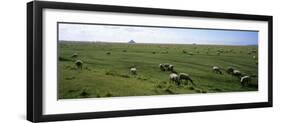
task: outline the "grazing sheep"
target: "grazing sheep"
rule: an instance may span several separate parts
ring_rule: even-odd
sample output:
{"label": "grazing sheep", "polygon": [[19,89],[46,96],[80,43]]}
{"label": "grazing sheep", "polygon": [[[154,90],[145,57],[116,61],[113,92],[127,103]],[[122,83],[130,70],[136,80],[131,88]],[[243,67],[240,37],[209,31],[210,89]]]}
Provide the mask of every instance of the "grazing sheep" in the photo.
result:
{"label": "grazing sheep", "polygon": [[189,80],[191,84],[195,86],[197,85],[193,82],[193,81],[189,75],[190,74],[183,73],[179,73],[179,78],[180,82],[183,81],[185,81],[187,84],[188,85]]}
{"label": "grazing sheep", "polygon": [[241,86],[243,86],[243,87],[247,85],[249,85],[250,81],[251,81],[251,77],[249,76],[245,76],[241,77],[240,83],[241,81]]}
{"label": "grazing sheep", "polygon": [[162,64],[165,66],[163,67],[167,67],[171,64],[167,63]]}
{"label": "grazing sheep", "polygon": [[163,64],[159,64],[159,67],[161,71],[166,71],[166,70]]}
{"label": "grazing sheep", "polygon": [[137,70],[134,66],[133,68],[130,68],[130,70],[131,74],[136,75],[137,74]]}
{"label": "grazing sheep", "polygon": [[253,56],[253,59],[256,59],[256,56]]}
{"label": "grazing sheep", "polygon": [[[169,71],[173,72],[174,70],[174,66],[168,63],[163,63],[165,64],[159,64],[159,67],[161,71]],[[174,73],[176,73],[175,71]]]}
{"label": "grazing sheep", "polygon": [[222,73],[219,67],[215,66],[213,66],[213,71],[216,73],[222,74]]}
{"label": "grazing sheep", "polygon": [[242,75],[240,71],[238,70],[233,70],[233,76],[240,77]]}
{"label": "grazing sheep", "polygon": [[227,73],[229,74],[233,74],[234,68],[230,67],[227,68]]}
{"label": "grazing sheep", "polygon": [[166,70],[168,70],[168,69],[170,65],[169,63],[164,63],[163,65]]}
{"label": "grazing sheep", "polygon": [[168,67],[168,71],[174,71],[174,66],[170,64]]}
{"label": "grazing sheep", "polygon": [[79,56],[77,55],[79,54],[75,53],[70,57],[73,58],[77,58]]}
{"label": "grazing sheep", "polygon": [[178,75],[174,73],[172,73],[169,75],[170,79],[170,83],[173,82],[177,84],[178,86],[180,84],[180,80]]}
{"label": "grazing sheep", "polygon": [[82,60],[77,60],[76,59],[75,64],[77,68],[78,69],[82,70],[83,62]]}

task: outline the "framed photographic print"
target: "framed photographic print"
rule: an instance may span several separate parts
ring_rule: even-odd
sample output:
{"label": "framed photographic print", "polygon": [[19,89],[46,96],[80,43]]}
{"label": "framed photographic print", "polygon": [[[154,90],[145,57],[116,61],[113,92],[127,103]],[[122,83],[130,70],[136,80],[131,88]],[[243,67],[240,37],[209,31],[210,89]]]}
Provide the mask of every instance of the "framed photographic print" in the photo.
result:
{"label": "framed photographic print", "polygon": [[129,116],[176,113],[236,109],[266,107],[272,107],[272,16],[224,13],[148,8],[72,3],[37,1],[27,3],[27,115],[27,120],[35,122],[69,120]]}

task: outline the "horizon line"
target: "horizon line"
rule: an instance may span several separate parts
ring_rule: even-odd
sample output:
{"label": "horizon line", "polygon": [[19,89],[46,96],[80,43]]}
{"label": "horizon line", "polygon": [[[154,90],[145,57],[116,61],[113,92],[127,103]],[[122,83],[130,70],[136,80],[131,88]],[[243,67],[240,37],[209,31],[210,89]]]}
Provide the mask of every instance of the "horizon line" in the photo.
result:
{"label": "horizon line", "polygon": [[63,40],[57,40],[60,42],[74,42],[75,44],[75,42],[79,43],[77,42],[90,43],[109,43],[124,44],[155,44],[170,45],[213,45],[218,46],[222,45],[227,46],[258,46],[258,44],[248,44],[242,45],[232,44],[234,45],[230,44],[213,44],[197,43],[139,43],[137,42],[133,43],[129,43],[129,41],[127,42],[120,42],[104,41],[79,41]]}

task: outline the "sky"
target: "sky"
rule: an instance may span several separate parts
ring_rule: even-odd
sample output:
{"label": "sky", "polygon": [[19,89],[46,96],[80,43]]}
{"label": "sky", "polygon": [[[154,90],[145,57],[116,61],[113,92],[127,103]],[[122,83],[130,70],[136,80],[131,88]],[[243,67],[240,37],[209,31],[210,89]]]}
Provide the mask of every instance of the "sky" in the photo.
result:
{"label": "sky", "polygon": [[192,43],[201,44],[224,45],[258,45],[258,31],[249,31],[227,30],[200,29],[184,28],[167,28],[163,27],[159,28],[155,27],[144,27],[130,26],[110,25],[76,24],[63,23],[59,23],[58,31],[60,32],[58,37],[60,41],[79,41],[96,42],[94,41],[107,42],[126,43],[133,39],[137,43],[148,43],[171,44],[194,44]]}

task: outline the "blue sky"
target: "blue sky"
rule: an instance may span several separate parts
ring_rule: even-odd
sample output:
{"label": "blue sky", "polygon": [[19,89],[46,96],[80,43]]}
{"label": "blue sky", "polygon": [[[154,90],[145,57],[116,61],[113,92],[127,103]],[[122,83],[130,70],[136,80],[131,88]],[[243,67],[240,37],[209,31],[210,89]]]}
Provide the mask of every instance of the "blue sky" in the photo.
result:
{"label": "blue sky", "polygon": [[138,43],[153,43],[176,44],[190,44],[194,43],[199,44],[228,45],[258,45],[258,32],[252,31],[245,31],[223,30],[197,29],[167,28],[143,27],[124,26],[102,25],[73,24],[59,23],[59,41],[92,41],[115,42],[121,42],[125,43],[131,40],[133,40]]}

